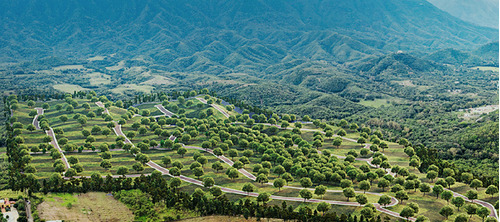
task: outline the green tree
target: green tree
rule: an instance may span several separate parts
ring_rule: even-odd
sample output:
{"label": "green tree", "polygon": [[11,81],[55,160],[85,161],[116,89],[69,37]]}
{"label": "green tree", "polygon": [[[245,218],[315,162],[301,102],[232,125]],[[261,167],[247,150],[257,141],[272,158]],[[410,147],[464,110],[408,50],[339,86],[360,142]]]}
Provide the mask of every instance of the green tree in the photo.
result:
{"label": "green tree", "polygon": [[134,163],[132,167],[135,171],[140,172],[144,170],[144,168],[142,164],[138,163]]}
{"label": "green tree", "polygon": [[475,190],[471,190],[467,191],[467,192],[465,196],[467,197],[467,198],[473,202],[474,200],[478,198],[478,192]]}
{"label": "green tree", "polygon": [[460,211],[460,207],[462,207],[465,203],[465,202],[464,198],[460,197],[454,197],[451,201],[452,204],[458,208],[458,211]]}
{"label": "green tree", "polygon": [[278,174],[278,177],[282,176],[280,175],[286,172],[285,168],[283,166],[279,165],[277,166],[273,169],[274,174],[275,173]]}
{"label": "green tree", "polygon": [[238,151],[236,149],[232,149],[228,151],[228,155],[232,158],[233,161],[235,159],[233,158],[238,156]]}
{"label": "green tree", "polygon": [[167,167],[170,163],[171,165],[172,160],[170,156],[164,156],[163,158],[162,156],[162,160],[161,158],[163,164]]}
{"label": "green tree", "polygon": [[369,182],[366,180],[362,181],[359,184],[359,188],[364,191],[364,193],[369,190],[370,190],[371,187]]}
{"label": "green tree", "polygon": [[356,202],[357,202],[361,205],[363,205],[367,203],[368,201],[367,197],[365,197],[367,196],[363,194],[360,194],[356,195]]}
{"label": "green tree", "polygon": [[215,185],[215,182],[213,178],[211,177],[207,177],[203,179],[203,181],[204,187],[209,188]]}
{"label": "green tree", "polygon": [[238,171],[234,168],[231,168],[227,170],[226,173],[226,174],[229,178],[234,179],[239,177],[239,175]]}
{"label": "green tree", "polygon": [[470,187],[476,189],[476,191],[478,187],[482,187],[483,186],[482,181],[478,180],[479,179],[475,179],[470,183]]}
{"label": "green tree", "polygon": [[129,169],[126,167],[122,166],[120,167],[119,167],[116,173],[119,175],[125,176],[125,175],[129,173]]}
{"label": "green tree", "polygon": [[181,155],[182,159],[183,157],[187,152],[187,149],[183,147],[182,147],[177,150],[177,154]]}
{"label": "green tree", "polygon": [[108,160],[103,160],[100,164],[101,167],[107,169],[111,168],[112,166],[111,162]]}
{"label": "green tree", "polygon": [[355,197],[355,192],[353,188],[347,188],[343,189],[343,194],[347,199],[348,202],[349,200],[349,198]]}
{"label": "green tree", "polygon": [[439,212],[439,214],[443,216],[448,219],[449,216],[453,215],[453,209],[449,206],[444,206]]}
{"label": "green tree", "polygon": [[323,196],[326,194],[327,188],[327,187],[323,185],[320,185],[316,187],[314,193],[315,194],[322,197],[323,200]]}
{"label": "green tree", "polygon": [[441,198],[447,201],[448,203],[449,201],[453,196],[453,192],[448,190],[446,190],[441,193]]}
{"label": "green tree", "polygon": [[425,197],[425,193],[430,192],[431,188],[429,184],[425,183],[423,183],[419,185],[419,189],[424,195]]}
{"label": "green tree", "polygon": [[263,205],[269,201],[270,201],[270,196],[272,196],[268,193],[260,193],[257,198],[258,203],[259,202],[262,202],[263,204]]}
{"label": "green tree", "polygon": [[65,173],[65,175],[64,173],[65,177],[69,177],[70,178],[77,175],[77,174],[76,170],[72,168],[68,168]]}
{"label": "green tree", "polygon": [[112,154],[109,152],[102,152],[101,154],[101,158],[106,159],[111,159],[112,158]]}
{"label": "green tree", "polygon": [[264,174],[260,173],[262,174],[259,174],[256,178],[256,182],[263,184],[269,182],[268,177]]}
{"label": "green tree", "polygon": [[273,183],[273,186],[279,189],[279,192],[281,188],[285,185],[286,181],[284,179],[280,178],[276,179],[275,179]]}
{"label": "green tree", "polygon": [[337,148],[341,147],[339,146],[342,145],[342,138],[338,137],[336,137],[333,139],[333,143],[332,145],[336,146]]}
{"label": "green tree", "polygon": [[454,222],[468,222],[469,217],[468,219],[467,215],[463,214],[458,215],[455,219]]}
{"label": "green tree", "polygon": [[378,203],[381,205],[385,206],[391,203],[391,197],[387,195],[383,195],[379,198]]}
{"label": "green tree", "polygon": [[469,205],[465,205],[465,209],[468,215],[472,216],[471,217],[475,214],[476,214],[476,211],[478,207],[476,206],[478,205],[472,204],[467,204]]}
{"label": "green tree", "polygon": [[395,197],[401,201],[402,204],[404,200],[408,200],[409,198],[409,197],[406,191],[400,190],[401,191],[397,191],[395,195]]}
{"label": "green tree", "polygon": [[197,167],[193,169],[192,170],[194,174],[197,178],[198,179],[200,179],[198,178],[204,175],[204,173],[203,168],[199,167]]}
{"label": "green tree", "polygon": [[452,188],[450,187],[456,183],[456,181],[453,177],[449,176],[445,178],[445,180],[448,186],[448,188]]}
{"label": "green tree", "polygon": [[210,191],[210,192],[214,197],[218,197],[223,194],[222,193],[222,192],[220,188],[218,187],[211,187],[209,191]]}
{"label": "green tree", "polygon": [[299,194],[300,194],[301,197],[304,198],[304,203],[307,200],[312,198],[313,196],[312,192],[310,190],[306,189],[302,189]]}
{"label": "green tree", "polygon": [[219,173],[217,172],[224,169],[222,163],[218,161],[212,164],[212,169],[216,170],[217,173]]}
{"label": "green tree", "polygon": [[330,211],[331,205],[325,202],[320,202],[317,207],[317,210],[321,212],[322,212],[323,216],[324,214],[324,213],[328,211],[329,209]]}
{"label": "green tree", "polygon": [[312,183],[311,179],[307,177],[304,177],[300,179],[300,183],[302,187],[307,188],[311,186],[312,186]]}
{"label": "green tree", "polygon": [[433,192],[436,196],[436,198],[439,198],[439,196],[444,190],[443,186],[439,185],[435,185],[432,189]]}
{"label": "green tree", "polygon": [[402,211],[401,211],[399,215],[402,217],[407,218],[405,219],[409,220],[409,218],[414,216],[415,214],[414,210],[411,207],[407,206],[405,207],[404,207]]}
{"label": "green tree", "polygon": [[491,195],[493,197],[494,194],[498,193],[498,188],[494,185],[489,185],[486,190],[485,193]]}
{"label": "green tree", "polygon": [[380,188],[384,189],[383,190],[383,192],[385,188],[388,187],[389,187],[390,183],[389,181],[383,178],[382,178],[380,179],[379,180],[377,186]]}

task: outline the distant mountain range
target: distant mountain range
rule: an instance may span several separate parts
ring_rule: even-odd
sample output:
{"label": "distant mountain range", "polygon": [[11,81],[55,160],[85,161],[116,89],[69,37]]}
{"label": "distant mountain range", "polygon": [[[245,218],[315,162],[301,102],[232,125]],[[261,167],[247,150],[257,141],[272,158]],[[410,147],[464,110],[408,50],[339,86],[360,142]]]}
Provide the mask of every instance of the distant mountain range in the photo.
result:
{"label": "distant mountain range", "polygon": [[456,17],[469,22],[482,26],[489,27],[497,29],[499,28],[499,0],[427,0],[437,7],[447,12]]}
{"label": "distant mountain range", "polygon": [[420,51],[427,52],[450,48],[470,50],[498,39],[498,30],[474,25],[462,21],[440,10],[428,2],[420,0],[247,0],[183,0],[171,1],[137,0],[64,1],[54,0],[18,0],[14,1],[0,1],[0,61],[8,62],[54,56],[81,59],[96,55],[107,55],[115,53],[122,58],[130,58],[140,55],[154,61],[166,70],[187,72],[196,71],[212,74],[235,72],[262,74],[271,68],[300,61],[322,61],[337,64],[398,51]]}

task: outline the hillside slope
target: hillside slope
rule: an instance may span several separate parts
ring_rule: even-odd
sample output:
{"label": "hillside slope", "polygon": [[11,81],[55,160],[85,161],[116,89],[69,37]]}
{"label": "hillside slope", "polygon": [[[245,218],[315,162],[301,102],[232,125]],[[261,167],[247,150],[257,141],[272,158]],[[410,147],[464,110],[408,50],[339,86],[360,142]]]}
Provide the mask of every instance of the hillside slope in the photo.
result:
{"label": "hillside slope", "polygon": [[20,0],[0,2],[0,19],[3,31],[0,35],[0,62],[38,58],[50,55],[77,58],[87,58],[93,55],[108,55],[113,53],[129,58],[138,55],[148,56],[169,69],[177,71],[200,71],[210,73],[219,73],[223,71],[239,71],[259,73],[270,65],[280,63],[290,58],[300,58],[332,61],[341,63],[387,52],[402,50],[432,50],[451,47],[460,48],[475,47],[498,39],[498,30],[474,26],[455,18],[436,8],[432,4],[418,0],[401,1],[395,0],[382,1],[360,0],[351,1],[317,0],[265,1],[261,0],[213,1],[200,0],[162,1],[55,1]]}

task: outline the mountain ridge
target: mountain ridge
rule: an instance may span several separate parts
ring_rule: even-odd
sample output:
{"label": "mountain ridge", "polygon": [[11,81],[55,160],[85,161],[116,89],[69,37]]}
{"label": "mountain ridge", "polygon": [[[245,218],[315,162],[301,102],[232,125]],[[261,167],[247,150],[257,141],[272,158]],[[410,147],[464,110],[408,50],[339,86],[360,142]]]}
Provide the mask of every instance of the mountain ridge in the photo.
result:
{"label": "mountain ridge", "polygon": [[[198,71],[216,73],[226,70],[260,73],[269,65],[275,64],[284,58],[323,60],[340,63],[398,50],[430,50],[453,47],[458,48],[471,48],[495,40],[498,36],[498,30],[474,26],[452,17],[424,1],[414,0],[402,2],[396,0],[384,1],[369,1],[365,0],[347,1],[316,0],[312,1],[299,0],[287,1],[282,0],[270,2],[261,0],[241,1],[125,1],[68,1],[62,2],[54,0],[44,1],[22,0],[14,2],[0,2],[0,20],[5,31],[1,34],[3,61],[38,58],[51,55],[74,58],[115,53],[128,58],[138,55],[149,56],[161,64],[175,71]],[[431,14],[423,18],[422,13]],[[431,24],[438,28],[430,29]]]}

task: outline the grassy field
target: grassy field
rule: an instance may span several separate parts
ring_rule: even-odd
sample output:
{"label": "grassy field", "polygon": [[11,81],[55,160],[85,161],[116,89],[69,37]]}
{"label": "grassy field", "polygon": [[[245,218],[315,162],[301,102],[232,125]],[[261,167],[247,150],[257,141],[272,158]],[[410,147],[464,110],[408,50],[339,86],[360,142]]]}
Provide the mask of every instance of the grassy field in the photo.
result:
{"label": "grassy field", "polygon": [[86,75],[84,76],[89,79],[90,85],[96,86],[97,85],[106,85],[111,83],[111,76],[109,75],[97,72],[93,72]]}
{"label": "grassy field", "polygon": [[43,197],[45,201],[38,206],[39,217],[44,220],[82,221],[133,221],[134,216],[130,210],[123,204],[105,193],[99,192],[92,192],[83,194],[51,193]]}
{"label": "grassy field", "polygon": [[499,72],[499,68],[498,67],[484,66],[478,66],[470,68],[473,69],[484,71],[488,71]]}
{"label": "grassy field", "polygon": [[385,99],[366,100],[365,100],[364,99],[360,101],[359,104],[366,106],[377,108],[383,105],[385,106],[392,105],[389,102],[389,100]]}
{"label": "grassy field", "polygon": [[89,89],[81,87],[81,86],[73,84],[61,83],[63,84],[57,84],[53,85],[53,88],[60,91],[67,93],[72,93],[76,91],[82,91],[89,90]]}

